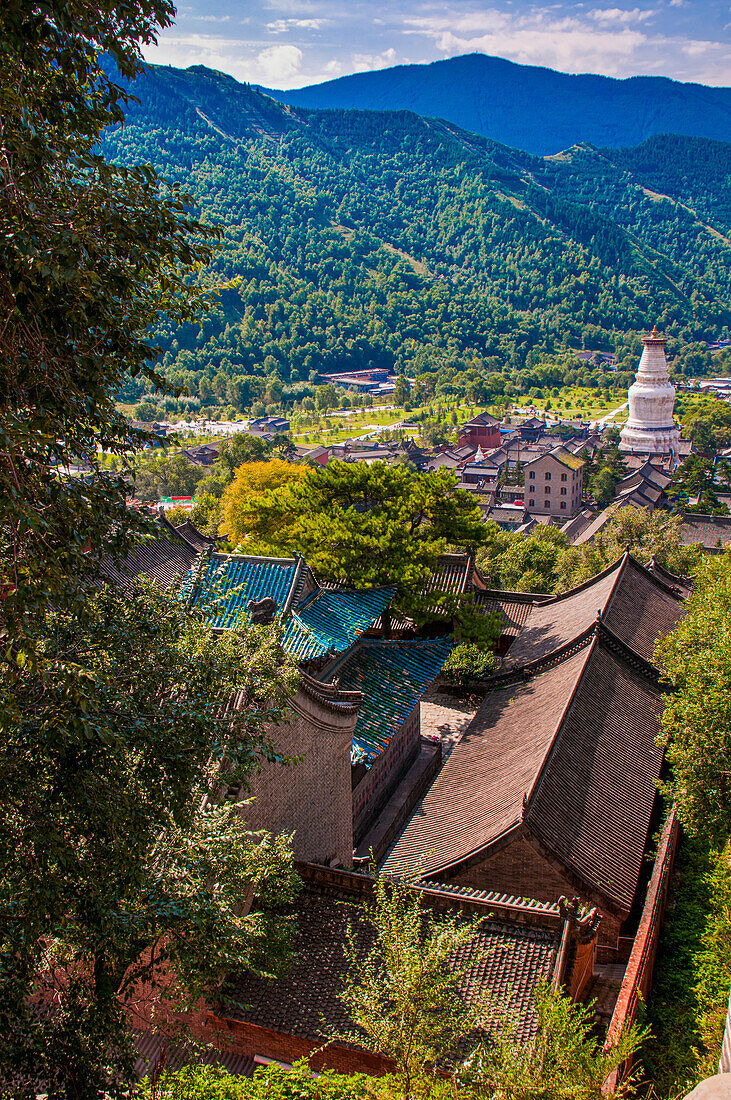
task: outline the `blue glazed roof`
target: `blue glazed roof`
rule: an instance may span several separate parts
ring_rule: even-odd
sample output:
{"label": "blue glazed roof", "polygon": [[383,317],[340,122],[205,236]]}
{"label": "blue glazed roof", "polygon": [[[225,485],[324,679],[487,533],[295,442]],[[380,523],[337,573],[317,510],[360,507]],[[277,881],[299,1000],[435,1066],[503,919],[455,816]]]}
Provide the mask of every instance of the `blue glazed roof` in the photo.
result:
{"label": "blue glazed roof", "polygon": [[298,578],[299,559],[272,559],[214,555],[204,568],[198,584],[195,606],[205,611],[208,624],[215,628],[231,628],[248,623],[251,618],[245,607],[249,600],[260,600],[270,595],[277,603],[277,612],[281,612]]}
{"label": "blue glazed roof", "polygon": [[417,702],[426,686],[440,671],[454,643],[449,637],[427,640],[391,641],[379,640],[362,642],[358,649],[332,671],[342,689],[363,692],[363,702],[354,733],[351,754],[351,763],[365,762],[368,767],[385,750]]}
{"label": "blue glazed roof", "polygon": [[341,652],[347,649],[369,628],[374,625],[393,598],[396,589],[388,587],[364,591],[348,590],[321,590],[312,594],[294,611],[285,624],[283,644],[287,652],[301,660],[309,660],[323,656],[330,652]]}

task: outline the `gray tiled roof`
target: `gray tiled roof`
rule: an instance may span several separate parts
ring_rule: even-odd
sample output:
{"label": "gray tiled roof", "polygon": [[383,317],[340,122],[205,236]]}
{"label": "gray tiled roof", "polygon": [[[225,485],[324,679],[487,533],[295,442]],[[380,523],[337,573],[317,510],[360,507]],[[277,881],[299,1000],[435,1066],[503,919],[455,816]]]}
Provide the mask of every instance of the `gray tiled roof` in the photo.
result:
{"label": "gray tiled roof", "polygon": [[533,668],[527,681],[521,669],[512,679],[499,677],[383,866],[386,873],[398,873],[409,867],[421,867],[425,875],[436,878],[463,861],[489,849],[495,841],[521,826],[539,840],[572,874],[625,910],[630,909],[640,871],[662,757],[655,743],[662,695],[652,669],[603,629],[587,633],[574,644]]}
{"label": "gray tiled roof", "polygon": [[[308,885],[292,910],[294,921],[293,937],[296,960],[283,979],[267,981],[248,973],[235,977],[226,990],[238,1003],[222,1010],[222,1014],[276,1031],[315,1041],[354,1030],[339,994],[345,983],[347,964],[344,948],[350,927],[361,950],[367,951],[375,937],[362,900],[345,896],[325,896],[317,887]],[[533,998],[538,981],[551,978],[561,933],[554,919],[541,924],[540,909],[533,907],[534,918],[527,924],[484,917],[476,937],[455,956],[455,965],[467,967],[462,984],[463,997],[476,1004],[488,1000],[516,1012],[520,1038],[528,1038],[536,1029]],[[455,913],[459,910],[455,896]]]}
{"label": "gray tiled roof", "polygon": [[625,554],[621,559],[592,579],[560,596],[545,599],[541,604],[533,606],[517,639],[512,646],[504,662],[508,669],[528,661],[539,659],[590,627],[600,611],[606,625],[626,643],[648,661],[652,660],[657,637],[673,628],[683,613],[682,603],[666,584]]}
{"label": "gray tiled roof", "polygon": [[145,575],[165,587],[174,583],[188,573],[198,556],[198,552],[194,547],[184,540],[173,536],[169,538],[153,538],[142,540],[120,561],[113,561],[111,557],[106,557],[102,563],[102,572],[112,583],[127,589],[137,576]]}

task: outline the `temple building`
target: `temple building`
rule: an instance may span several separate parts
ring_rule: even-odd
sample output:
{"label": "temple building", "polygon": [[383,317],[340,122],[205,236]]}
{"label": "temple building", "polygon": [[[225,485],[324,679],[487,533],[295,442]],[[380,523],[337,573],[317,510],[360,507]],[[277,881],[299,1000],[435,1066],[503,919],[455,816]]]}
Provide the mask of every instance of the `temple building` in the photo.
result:
{"label": "temple building", "polygon": [[629,416],[621,432],[620,450],[645,454],[678,453],[680,432],[673,419],[673,412],[676,389],[670,382],[665,350],[667,341],[654,327],[652,333],[642,339],[644,347],[635,381],[628,391]]}

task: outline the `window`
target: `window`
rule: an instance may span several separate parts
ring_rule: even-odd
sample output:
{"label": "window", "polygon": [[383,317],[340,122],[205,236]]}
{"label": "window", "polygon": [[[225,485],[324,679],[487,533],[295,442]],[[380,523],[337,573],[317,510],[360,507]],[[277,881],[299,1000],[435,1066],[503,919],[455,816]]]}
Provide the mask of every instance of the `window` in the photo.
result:
{"label": "window", "polygon": [[531,508],[535,507],[535,501],[534,499],[530,499],[529,502],[529,507]]}
{"label": "window", "polygon": [[561,481],[563,482],[567,481],[567,475],[566,473],[562,473],[561,476]]}
{"label": "window", "polygon": [[535,471],[530,471],[529,474],[529,479],[534,480],[535,478]]}
{"label": "window", "polygon": [[566,502],[564,501],[562,501],[560,505],[561,509],[566,509]]}
{"label": "window", "polygon": [[567,489],[562,487],[560,492],[562,496],[566,496],[567,494]]}
{"label": "window", "polygon": [[551,474],[550,472],[546,472],[545,475],[545,479],[546,481],[550,481],[551,479]]}
{"label": "window", "polygon": [[551,486],[547,485],[544,488],[545,495],[546,494],[550,494],[551,492]]}
{"label": "window", "polygon": [[550,504],[551,504],[550,500],[546,499],[544,502],[544,509],[546,509],[550,508]]}

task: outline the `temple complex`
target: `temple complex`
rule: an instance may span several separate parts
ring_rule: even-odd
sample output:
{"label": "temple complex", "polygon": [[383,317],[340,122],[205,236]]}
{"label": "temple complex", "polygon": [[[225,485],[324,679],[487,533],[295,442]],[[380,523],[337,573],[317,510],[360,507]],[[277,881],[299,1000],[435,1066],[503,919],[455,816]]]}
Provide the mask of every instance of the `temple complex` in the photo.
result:
{"label": "temple complex", "polygon": [[628,391],[629,409],[628,418],[621,432],[620,450],[651,454],[678,452],[681,432],[672,419],[676,389],[670,382],[665,350],[667,341],[654,327],[652,333],[642,339],[644,347],[635,381]]}

